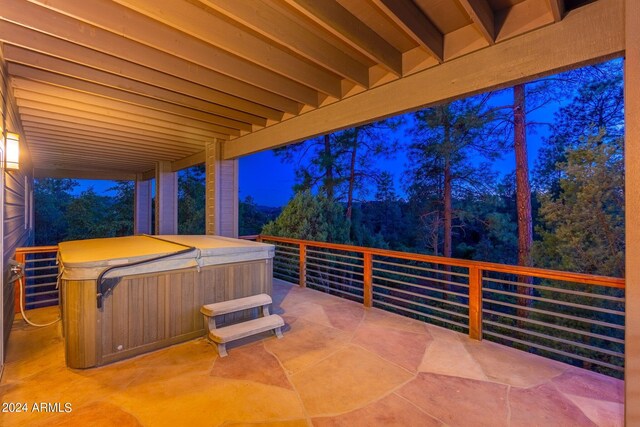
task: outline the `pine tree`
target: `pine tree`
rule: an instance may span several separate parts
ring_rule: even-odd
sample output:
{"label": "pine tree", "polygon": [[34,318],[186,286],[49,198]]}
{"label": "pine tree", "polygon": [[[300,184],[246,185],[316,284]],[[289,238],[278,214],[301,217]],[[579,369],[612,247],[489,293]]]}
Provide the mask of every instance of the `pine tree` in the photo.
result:
{"label": "pine tree", "polygon": [[68,232],[68,221],[66,215],[67,208],[73,199],[72,190],[80,184],[77,181],[69,179],[57,179],[46,178],[42,179],[36,179],[34,187],[34,208],[35,245],[56,245],[67,238]]}
{"label": "pine tree", "polygon": [[342,206],[321,195],[313,196],[310,190],[298,192],[284,208],[281,214],[275,220],[268,223],[263,227],[261,234],[294,238],[315,241],[339,243],[349,243],[350,222],[346,220]]}
{"label": "pine tree", "polygon": [[562,176],[559,181],[559,195],[548,193],[541,196],[541,224],[537,229],[542,238],[536,246],[536,254],[539,263],[551,268],[620,277],[624,277],[624,182],[623,141],[620,137],[604,144],[602,135],[589,136],[575,148],[568,149],[565,154],[567,160],[556,165]]}
{"label": "pine tree", "polygon": [[383,173],[375,166],[375,160],[381,158],[391,158],[395,153],[398,144],[391,132],[400,125],[400,119],[396,118],[370,123],[275,150],[276,155],[282,158],[284,162],[296,164],[295,171],[297,182],[294,188],[295,192],[308,190],[319,191],[327,198],[346,202],[346,215],[349,220],[355,202],[367,195],[368,186],[376,183]]}
{"label": "pine tree", "polygon": [[419,218],[426,230],[428,245],[433,253],[451,257],[453,245],[453,224],[457,214],[453,208],[453,197],[463,197],[468,193],[487,191],[491,186],[493,176],[487,165],[474,166],[471,162],[471,156],[480,155],[490,159],[497,157],[504,145],[499,132],[491,125],[496,117],[488,103],[490,95],[461,100],[420,111],[413,115],[417,125],[411,130],[412,142],[407,150],[410,164],[407,178],[405,182],[410,198],[419,212]]}
{"label": "pine tree", "polygon": [[622,66],[616,61],[600,66],[597,72],[584,75],[577,90],[577,94],[570,103],[559,110],[555,115],[555,122],[550,136],[544,140],[543,145],[540,149],[534,173],[534,181],[538,191],[558,193],[559,189],[559,181],[562,177],[562,171],[555,166],[562,162],[566,162],[566,150],[574,147],[590,137],[600,136],[603,143],[622,137],[624,132],[624,112],[622,72]]}
{"label": "pine tree", "polygon": [[110,217],[111,226],[113,229],[113,234],[116,236],[125,236],[133,234],[134,204],[134,181],[117,181],[114,187],[109,188],[109,191],[115,191],[115,195],[112,206],[112,213]]}
{"label": "pine tree", "polygon": [[179,234],[205,234],[205,170],[204,165],[200,165],[180,171],[178,178],[178,230]]}

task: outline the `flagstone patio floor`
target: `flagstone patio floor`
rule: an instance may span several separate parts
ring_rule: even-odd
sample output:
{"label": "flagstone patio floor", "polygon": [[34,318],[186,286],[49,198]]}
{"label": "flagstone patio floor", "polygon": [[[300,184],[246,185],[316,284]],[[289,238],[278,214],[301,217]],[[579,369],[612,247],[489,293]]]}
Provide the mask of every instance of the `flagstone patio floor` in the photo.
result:
{"label": "flagstone patio floor", "polygon": [[[286,320],[283,340],[267,334],[228,346],[229,356],[221,359],[205,337],[99,368],[80,370],[66,369],[60,324],[38,329],[26,325],[17,315],[8,345],[7,359],[0,387],[1,403],[0,426],[247,426],[494,426],[623,426],[623,382],[486,341],[473,341],[464,335],[376,309],[365,309],[359,304],[276,280],[274,286],[274,310]],[[56,318],[57,307],[29,311],[35,321]],[[33,410],[39,403],[53,403],[46,412]],[[18,413],[16,404],[27,403],[27,411]]]}

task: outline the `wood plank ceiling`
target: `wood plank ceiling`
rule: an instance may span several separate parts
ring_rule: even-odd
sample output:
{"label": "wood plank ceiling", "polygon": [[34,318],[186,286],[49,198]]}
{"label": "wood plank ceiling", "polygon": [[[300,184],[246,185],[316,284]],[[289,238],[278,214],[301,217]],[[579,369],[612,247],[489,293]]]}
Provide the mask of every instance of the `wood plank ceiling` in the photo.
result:
{"label": "wood plank ceiling", "polygon": [[[168,160],[183,166],[193,162],[181,160],[190,156],[197,162],[206,142],[218,138],[229,140],[365,91],[560,20],[565,12],[562,0],[61,0],[0,0],[0,38],[23,128],[38,175],[60,176],[63,171],[109,176],[109,171],[144,172],[153,169],[155,160]],[[566,2],[577,7],[582,2]]]}

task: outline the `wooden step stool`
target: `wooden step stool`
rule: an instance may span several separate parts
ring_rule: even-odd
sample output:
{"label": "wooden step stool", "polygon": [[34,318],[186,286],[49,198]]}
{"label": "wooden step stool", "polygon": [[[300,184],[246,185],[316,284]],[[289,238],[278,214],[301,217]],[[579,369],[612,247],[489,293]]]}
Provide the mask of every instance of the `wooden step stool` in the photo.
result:
{"label": "wooden step stool", "polygon": [[[261,294],[252,296],[205,305],[200,310],[207,320],[209,329],[209,338],[217,344],[218,352],[220,357],[227,357],[226,343],[266,331],[273,330],[278,338],[282,338],[282,334],[281,329],[284,325],[284,321],[280,316],[269,313],[269,307],[272,303],[272,298],[267,294]],[[261,317],[223,327],[217,328],[215,318],[217,316],[257,307],[261,307]]]}

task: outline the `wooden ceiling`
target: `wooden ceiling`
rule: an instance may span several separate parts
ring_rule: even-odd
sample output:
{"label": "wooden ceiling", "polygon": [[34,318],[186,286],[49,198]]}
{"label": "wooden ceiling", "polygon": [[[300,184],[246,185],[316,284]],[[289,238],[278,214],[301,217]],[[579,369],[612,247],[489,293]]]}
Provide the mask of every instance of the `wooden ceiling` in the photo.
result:
{"label": "wooden ceiling", "polygon": [[109,171],[144,172],[153,169],[155,160],[171,160],[177,168],[203,161],[204,143],[217,139],[232,140],[342,100],[561,20],[566,12],[563,0],[79,0],[0,0],[0,38],[23,128],[35,166],[41,175],[75,174],[109,176]]}

